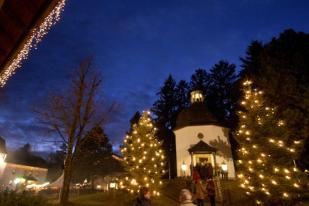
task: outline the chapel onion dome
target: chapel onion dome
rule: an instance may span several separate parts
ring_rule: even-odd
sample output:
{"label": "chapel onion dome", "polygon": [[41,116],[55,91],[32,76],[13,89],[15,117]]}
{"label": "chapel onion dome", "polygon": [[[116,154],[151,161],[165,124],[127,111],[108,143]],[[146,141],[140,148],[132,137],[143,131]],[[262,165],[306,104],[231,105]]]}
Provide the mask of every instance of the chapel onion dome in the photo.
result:
{"label": "chapel onion dome", "polygon": [[187,108],[183,109],[178,116],[176,122],[176,129],[179,129],[188,126],[210,125],[217,125],[222,126],[214,116],[208,109],[204,101],[206,99],[205,98],[202,91],[200,90],[194,90],[190,93],[191,97],[191,105]]}

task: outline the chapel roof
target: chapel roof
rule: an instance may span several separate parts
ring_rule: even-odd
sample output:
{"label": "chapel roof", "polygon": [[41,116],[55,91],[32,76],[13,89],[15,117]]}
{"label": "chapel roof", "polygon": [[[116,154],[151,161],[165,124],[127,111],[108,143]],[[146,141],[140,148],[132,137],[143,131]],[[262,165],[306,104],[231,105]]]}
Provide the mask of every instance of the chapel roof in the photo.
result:
{"label": "chapel roof", "polygon": [[217,150],[216,148],[212,147],[203,141],[201,139],[198,143],[190,147],[188,150],[190,153],[196,153],[211,152],[216,152]]}
{"label": "chapel roof", "polygon": [[187,108],[183,109],[179,114],[176,121],[176,130],[187,126],[212,125],[215,125],[222,126],[225,124],[220,123],[217,119],[207,107],[205,102],[205,98],[202,90],[192,90],[190,94],[191,105]]}
{"label": "chapel roof", "polygon": [[179,129],[188,126],[208,125],[217,125],[221,126],[224,125],[220,123],[217,119],[208,109],[204,102],[197,102],[192,104],[187,108],[183,109],[179,114],[176,121],[176,129]]}
{"label": "chapel roof", "polygon": [[61,0],[0,0],[0,68],[0,77],[2,80],[1,85],[4,84],[5,79],[11,65],[15,64],[14,60],[21,58],[20,54],[25,53],[25,49],[23,49],[27,47],[27,43],[31,39],[33,35],[34,29],[39,28],[48,17],[51,12],[58,4]]}

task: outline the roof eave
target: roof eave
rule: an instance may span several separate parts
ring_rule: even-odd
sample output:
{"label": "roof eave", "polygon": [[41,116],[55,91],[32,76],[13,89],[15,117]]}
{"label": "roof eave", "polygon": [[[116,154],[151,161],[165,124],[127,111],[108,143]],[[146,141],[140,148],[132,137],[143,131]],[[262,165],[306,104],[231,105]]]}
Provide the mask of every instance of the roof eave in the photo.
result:
{"label": "roof eave", "polygon": [[208,123],[204,124],[196,124],[188,125],[177,127],[172,131],[176,131],[187,127],[202,126],[216,126],[225,128],[229,130],[230,129],[226,126],[219,123]]}

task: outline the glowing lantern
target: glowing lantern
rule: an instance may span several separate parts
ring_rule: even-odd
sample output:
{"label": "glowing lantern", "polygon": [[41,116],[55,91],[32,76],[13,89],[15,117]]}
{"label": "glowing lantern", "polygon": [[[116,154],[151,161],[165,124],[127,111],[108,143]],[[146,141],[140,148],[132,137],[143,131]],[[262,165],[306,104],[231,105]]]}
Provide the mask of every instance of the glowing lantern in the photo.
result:
{"label": "glowing lantern", "polygon": [[227,164],[224,162],[222,162],[221,167],[222,171],[227,172],[228,168],[227,169]]}
{"label": "glowing lantern", "polygon": [[184,177],[186,175],[187,167],[186,163],[184,161],[181,166],[181,169]]}

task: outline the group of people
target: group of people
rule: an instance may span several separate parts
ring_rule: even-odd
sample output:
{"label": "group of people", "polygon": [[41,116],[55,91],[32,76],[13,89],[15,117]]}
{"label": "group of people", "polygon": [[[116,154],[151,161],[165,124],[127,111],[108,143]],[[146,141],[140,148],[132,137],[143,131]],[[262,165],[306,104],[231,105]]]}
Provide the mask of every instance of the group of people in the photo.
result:
{"label": "group of people", "polygon": [[[207,196],[211,205],[211,206],[215,206],[215,194],[216,196],[215,184],[213,178],[213,173],[212,166],[206,163],[202,164],[194,167],[192,172],[193,186],[192,193],[187,189],[182,189],[180,193],[179,198],[180,206],[204,206],[204,202]],[[133,206],[151,206],[150,193],[149,189],[143,186],[140,190],[139,197],[135,200]]]}
{"label": "group of people", "polygon": [[[215,206],[215,194],[216,196],[215,184],[213,178],[213,171],[211,166],[203,165],[205,166],[199,167],[197,166],[193,168],[192,176],[193,178],[193,198],[197,204],[197,206],[204,206],[204,202],[207,196],[210,202],[211,206]],[[206,168],[206,170],[200,169],[204,167]],[[200,171],[208,171],[204,173]]]}
{"label": "group of people", "polygon": [[211,163],[208,163],[208,159],[206,157],[206,159],[201,162],[202,163],[197,163],[195,167],[193,167],[193,174],[194,176],[194,171],[199,174],[199,175],[202,180],[206,180],[212,177],[213,177],[213,168]]}
{"label": "group of people", "polygon": [[[179,202],[180,202],[179,206],[196,206],[197,203],[198,206],[204,204],[204,198],[200,196],[198,198],[195,205],[194,202],[194,198],[191,192],[187,189],[182,189],[179,196]],[[145,187],[144,187],[140,189],[140,193],[138,198],[134,201],[133,206],[152,206],[150,198],[151,197],[149,189]],[[215,206],[215,194],[214,185],[213,181],[209,180],[207,181],[209,181],[206,188],[207,192],[207,194],[210,200],[211,206]]]}

